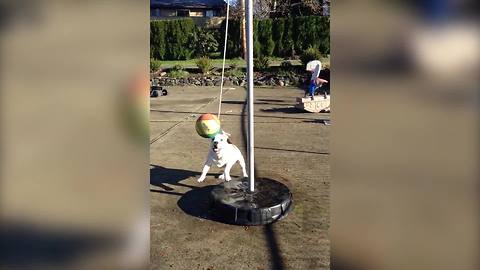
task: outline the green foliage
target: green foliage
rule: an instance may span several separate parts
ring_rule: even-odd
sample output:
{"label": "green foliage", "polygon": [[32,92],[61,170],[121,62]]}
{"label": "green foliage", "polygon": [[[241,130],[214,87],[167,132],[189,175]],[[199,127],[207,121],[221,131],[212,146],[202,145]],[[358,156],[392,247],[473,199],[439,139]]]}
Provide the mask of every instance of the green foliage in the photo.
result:
{"label": "green foliage", "polygon": [[320,22],[317,26],[317,30],[316,32],[318,35],[317,39],[319,43],[319,47],[318,47],[320,51],[323,55],[327,55],[330,54],[330,18],[328,17],[320,17],[316,19]]}
{"label": "green foliage", "polygon": [[214,69],[212,61],[207,57],[201,57],[203,58],[199,58],[196,62],[197,67],[201,70],[203,74],[208,74]]}
{"label": "green foliage", "polygon": [[[268,19],[264,20],[258,21],[257,28],[257,42],[259,43],[256,45],[261,47],[256,49],[260,50],[260,54],[268,57],[272,56],[275,46],[272,35],[272,20]],[[257,50],[257,55],[259,55],[258,52]]]}
{"label": "green foliage", "polygon": [[152,21],[150,25],[150,56],[151,58],[160,59],[165,59],[166,50],[165,29],[166,24],[161,21]]}
{"label": "green foliage", "polygon": [[295,71],[289,70],[279,70],[277,73],[278,77],[279,76],[287,77],[291,79],[297,76],[297,73]]}
{"label": "green foliage", "polygon": [[[259,20],[254,20],[254,57],[264,56],[271,57],[291,57],[302,52],[310,47],[318,49],[322,55],[330,54],[330,17],[314,16],[306,16],[304,17],[295,17]],[[223,55],[225,20],[219,29],[213,30],[199,29],[190,18],[181,20],[151,21],[150,43],[151,47],[150,57],[160,60],[184,60],[196,56]],[[227,58],[241,57],[241,44],[240,21],[231,19],[229,23],[227,46]]]}
{"label": "green foliage", "polygon": [[188,72],[184,70],[180,70],[172,69],[167,75],[168,77],[175,78],[183,78],[188,76],[189,74]]}
{"label": "green foliage", "polygon": [[272,28],[272,37],[274,41],[274,50],[273,54],[276,56],[283,56],[284,54],[283,39],[285,28],[285,20],[282,18],[278,19],[273,20]]}
{"label": "green foliage", "polygon": [[[227,48],[226,57],[231,58],[240,57],[242,53],[241,50],[241,42],[240,22],[237,20],[229,20],[228,35],[227,44]],[[219,44],[223,44],[218,48],[223,56],[223,48],[225,33],[225,26],[226,20],[224,20],[220,28],[221,35],[218,35]]]}
{"label": "green foliage", "polygon": [[225,72],[225,76],[228,76],[241,77],[245,76],[245,72],[244,72],[240,69],[231,69],[226,71]]}
{"label": "green foliage", "polygon": [[190,59],[193,54],[193,50],[191,49],[189,45],[191,42],[189,39],[189,34],[196,30],[196,26],[191,19],[185,19],[183,20],[176,20],[168,21],[168,30],[169,32],[166,36],[166,40],[168,45],[167,50],[167,56],[170,59],[183,60]]}
{"label": "green foliage", "polygon": [[311,31],[313,20],[309,22],[309,21],[305,20],[305,17],[298,17],[294,20],[293,25],[293,40],[295,41],[294,46],[295,51],[298,52],[302,52],[304,49],[305,44],[309,42],[305,39],[307,38],[308,31]]}
{"label": "green foliage", "polygon": [[179,64],[177,64],[171,68],[173,69],[171,70],[178,71],[183,71],[184,69],[183,65]]}
{"label": "green foliage", "polygon": [[245,76],[245,74],[239,66],[238,63],[231,63],[230,65],[230,69],[226,71],[225,72],[225,76],[230,76],[241,77]]}
{"label": "green foliage", "polygon": [[293,56],[294,52],[294,43],[295,45],[293,38],[293,18],[289,18],[284,21],[284,31],[282,41],[282,46],[283,50],[281,54],[281,56],[287,57],[288,56]]}
{"label": "green foliage", "polygon": [[318,49],[313,47],[310,47],[304,51],[300,58],[304,66],[310,61],[315,60],[319,60],[321,57],[322,56]]}
{"label": "green foliage", "polygon": [[270,59],[267,57],[262,55],[254,59],[254,68],[259,71],[263,71],[267,69],[269,69],[268,68],[270,64]]}
{"label": "green foliage", "polygon": [[151,57],[162,60],[180,60],[191,59],[193,52],[189,45],[191,43],[189,35],[197,31],[197,27],[191,19],[186,19],[182,20],[154,21],[150,22],[150,35]]}
{"label": "green foliage", "polygon": [[159,70],[160,70],[161,66],[161,62],[152,58],[150,60],[150,72],[155,72]]}
{"label": "green foliage", "polygon": [[179,64],[173,66],[170,71],[167,75],[172,78],[180,78],[188,76],[189,73],[186,70],[185,71],[183,66]]}
{"label": "green foliage", "polygon": [[276,75],[287,78],[291,81],[289,82],[295,84],[298,82],[298,76],[299,72],[304,74],[304,70],[302,67],[299,71],[298,66],[294,66],[290,61],[283,61],[280,66],[280,68],[277,72]]}
{"label": "green foliage", "polygon": [[258,28],[259,22],[258,20],[254,20],[254,24],[253,43],[253,54],[254,58],[256,58],[262,55],[262,46],[259,40],[259,36],[258,31],[259,33],[259,26]]}
{"label": "green foliage", "polygon": [[194,52],[196,56],[206,57],[211,53],[217,52],[219,45],[215,37],[214,32],[209,30],[203,29],[199,29],[189,34],[190,38],[190,47]]}
{"label": "green foliage", "polygon": [[287,70],[287,71],[292,69],[293,67],[292,63],[289,61],[282,61],[280,67],[281,65],[281,69],[283,70]]}

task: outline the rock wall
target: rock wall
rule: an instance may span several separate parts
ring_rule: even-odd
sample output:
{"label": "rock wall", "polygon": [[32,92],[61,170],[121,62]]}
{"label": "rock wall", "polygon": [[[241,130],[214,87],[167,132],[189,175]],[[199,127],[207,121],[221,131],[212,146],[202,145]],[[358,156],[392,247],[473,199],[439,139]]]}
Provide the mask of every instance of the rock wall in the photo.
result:
{"label": "rock wall", "polygon": [[[220,76],[192,76],[184,78],[156,77],[152,78],[152,83],[161,86],[220,86],[221,78]],[[261,75],[260,75],[256,75],[254,78],[254,85],[259,86],[297,86],[306,84],[308,80],[308,77],[300,75],[292,76]],[[224,86],[245,86],[247,82],[246,81],[246,76],[240,77],[229,76],[224,78]]]}

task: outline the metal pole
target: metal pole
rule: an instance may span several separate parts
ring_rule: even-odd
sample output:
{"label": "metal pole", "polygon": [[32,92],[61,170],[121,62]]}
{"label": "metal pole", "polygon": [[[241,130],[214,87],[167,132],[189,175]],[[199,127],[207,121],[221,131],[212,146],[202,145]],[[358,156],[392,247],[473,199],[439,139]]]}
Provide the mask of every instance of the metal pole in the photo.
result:
{"label": "metal pole", "polygon": [[254,98],[253,91],[253,0],[247,0],[246,20],[247,44],[247,71],[248,93],[248,159],[249,181],[249,188],[250,192],[254,192],[254,181],[255,177],[254,172],[254,116],[253,103]]}

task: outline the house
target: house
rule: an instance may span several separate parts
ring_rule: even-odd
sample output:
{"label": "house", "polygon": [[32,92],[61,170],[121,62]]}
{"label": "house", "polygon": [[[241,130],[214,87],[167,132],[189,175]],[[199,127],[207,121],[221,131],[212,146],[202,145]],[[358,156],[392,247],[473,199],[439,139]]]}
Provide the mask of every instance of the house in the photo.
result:
{"label": "house", "polygon": [[151,20],[158,20],[179,19],[188,17],[193,19],[196,24],[201,25],[221,22],[226,15],[226,2],[223,0],[150,0],[150,14]]}

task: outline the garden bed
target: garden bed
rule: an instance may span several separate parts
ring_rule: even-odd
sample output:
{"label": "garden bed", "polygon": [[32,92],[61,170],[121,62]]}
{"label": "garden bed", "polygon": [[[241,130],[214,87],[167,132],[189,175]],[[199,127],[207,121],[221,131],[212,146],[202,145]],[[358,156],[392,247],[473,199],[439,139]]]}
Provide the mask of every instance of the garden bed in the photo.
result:
{"label": "garden bed", "polygon": [[[266,71],[254,73],[254,86],[304,86],[308,84],[310,77],[309,73],[298,67],[294,67],[287,70],[277,67],[270,67]],[[206,75],[198,73],[198,69],[185,69],[185,75],[181,77],[173,77],[169,75],[171,71],[167,70],[151,75],[152,84],[162,86],[220,86],[221,80],[221,74],[218,70],[209,75]],[[243,69],[239,69],[234,72],[230,70],[226,70],[224,80],[224,86],[243,86],[247,85],[246,76]],[[320,77],[329,80],[329,68],[321,71]],[[234,73],[237,75],[228,75]]]}

